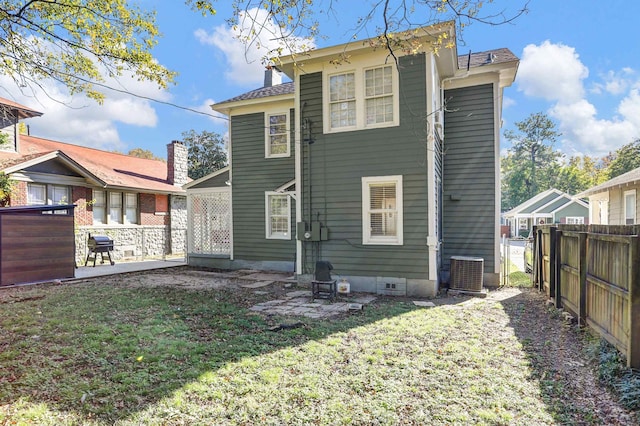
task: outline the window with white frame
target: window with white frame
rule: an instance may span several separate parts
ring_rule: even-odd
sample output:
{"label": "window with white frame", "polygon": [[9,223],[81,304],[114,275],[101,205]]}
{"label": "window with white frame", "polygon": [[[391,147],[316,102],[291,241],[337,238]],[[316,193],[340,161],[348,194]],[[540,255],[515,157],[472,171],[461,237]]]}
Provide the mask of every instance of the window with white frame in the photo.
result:
{"label": "window with white frame", "polygon": [[565,218],[566,220],[566,224],[584,224],[584,217],[569,217],[569,216]]}
{"label": "window with white frame", "polygon": [[129,193],[125,193],[125,223],[130,224],[138,224],[137,218],[138,214],[138,205],[137,194]]}
{"label": "window with white frame", "polygon": [[329,77],[329,103],[330,125],[332,129],[356,126],[355,73],[351,72],[349,73],[337,74]]}
{"label": "window with white frame", "polygon": [[266,239],[291,239],[291,218],[290,199],[289,195],[273,192],[267,192],[265,195],[265,204],[266,210],[265,214],[266,224]]}
{"label": "window with white frame", "polygon": [[386,66],[384,67],[375,68],[365,70],[365,98],[366,120],[366,125],[393,122],[393,87],[392,66]]}
{"label": "window with white frame", "polygon": [[390,65],[383,66],[361,67],[345,72],[328,75],[326,82],[326,113],[328,118],[325,122],[325,131],[330,132],[348,131],[373,127],[384,127],[398,124],[398,113],[399,109],[397,92],[398,88],[396,67]]}
{"label": "window with white frame", "polygon": [[625,224],[630,225],[636,223],[636,190],[624,191],[624,216]]}
{"label": "window with white frame", "polygon": [[123,223],[122,212],[122,192],[109,192],[109,223],[121,224]]}
{"label": "window with white frame", "polygon": [[28,183],[27,186],[28,191],[27,194],[27,205],[63,205],[70,204],[70,187],[63,185]]}
{"label": "window with white frame", "polygon": [[138,224],[138,194],[132,193],[115,192],[100,190],[93,190],[93,201],[92,205],[93,215],[93,224]]}
{"label": "window with white frame", "polygon": [[269,158],[286,157],[290,156],[289,128],[288,117],[288,113],[279,113],[275,114],[267,114],[266,116],[267,122],[265,127],[267,131],[265,149],[265,157]]}
{"label": "window with white frame", "polygon": [[363,223],[363,244],[398,245],[403,245],[403,209],[402,176],[366,177],[362,177],[362,201]]}

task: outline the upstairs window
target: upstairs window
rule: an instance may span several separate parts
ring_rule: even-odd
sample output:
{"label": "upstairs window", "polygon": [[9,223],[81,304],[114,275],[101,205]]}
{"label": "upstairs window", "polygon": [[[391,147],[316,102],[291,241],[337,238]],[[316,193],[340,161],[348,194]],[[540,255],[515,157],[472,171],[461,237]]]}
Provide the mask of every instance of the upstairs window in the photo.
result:
{"label": "upstairs window", "polygon": [[397,71],[395,66],[389,65],[369,67],[358,67],[354,70],[328,75],[325,81],[325,109],[327,117],[324,124],[325,132],[338,132],[370,128],[394,126],[399,124],[398,83]]}
{"label": "upstairs window", "polygon": [[384,67],[369,69],[365,71],[365,91],[366,113],[366,125],[393,122],[393,100],[392,69],[390,65]]}
{"label": "upstairs window", "polygon": [[352,127],[356,126],[356,110],[355,87],[355,73],[347,73],[330,76],[329,81],[330,115],[331,128]]}
{"label": "upstairs window", "polygon": [[289,128],[288,117],[288,113],[280,113],[276,114],[268,114],[266,127],[267,133],[266,137],[265,156],[267,158],[287,157],[290,156]]}
{"label": "upstairs window", "polygon": [[362,177],[362,186],[363,226],[363,244],[398,245],[403,245],[403,211],[402,176],[384,176],[382,177]]}

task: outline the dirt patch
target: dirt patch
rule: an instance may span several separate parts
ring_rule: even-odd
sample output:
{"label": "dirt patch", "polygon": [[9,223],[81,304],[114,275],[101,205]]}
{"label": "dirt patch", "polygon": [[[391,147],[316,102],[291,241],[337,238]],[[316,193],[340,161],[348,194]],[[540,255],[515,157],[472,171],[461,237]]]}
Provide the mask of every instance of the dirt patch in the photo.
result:
{"label": "dirt patch", "polygon": [[628,425],[636,425],[638,421],[637,413],[631,413],[619,404],[616,397],[598,381],[596,374],[596,366],[588,361],[586,331],[581,329],[573,322],[566,320],[558,309],[546,303],[546,296],[536,290],[511,288],[490,293],[487,303],[500,302],[511,319],[509,324],[522,344],[532,365],[534,377],[540,381],[543,395],[552,406],[559,393],[565,401],[565,405],[573,405],[576,412],[571,417],[582,417],[584,424]]}

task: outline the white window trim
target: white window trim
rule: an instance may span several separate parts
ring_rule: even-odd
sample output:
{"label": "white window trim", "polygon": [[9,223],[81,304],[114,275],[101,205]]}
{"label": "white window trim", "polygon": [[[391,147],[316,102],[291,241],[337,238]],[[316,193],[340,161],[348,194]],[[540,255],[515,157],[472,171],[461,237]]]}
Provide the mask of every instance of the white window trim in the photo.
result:
{"label": "white window trim", "polygon": [[624,206],[623,215],[623,224],[627,225],[627,196],[629,195],[633,195],[634,199],[633,210],[634,217],[632,219],[634,224],[636,223],[637,213],[637,206],[636,191],[637,190],[633,189],[632,190],[624,191],[623,196],[623,202]]}
{"label": "white window trim", "polygon": [[[392,64],[378,63],[366,63],[359,66],[347,68],[337,70],[334,68],[329,72],[324,72],[323,83],[323,112],[324,110],[323,123],[324,133],[337,133],[367,129],[382,128],[398,126],[400,122],[399,117],[399,74],[396,66]],[[381,68],[386,66],[391,66],[393,79],[392,84],[393,109],[393,121],[366,125],[365,71],[377,68]],[[356,125],[333,128],[331,127],[330,108],[330,77],[348,73],[354,73],[355,85]]]}
{"label": "white window trim", "polygon": [[[92,208],[93,210],[100,209],[104,212],[105,218],[105,223],[100,223],[95,221],[95,215],[92,219],[93,225],[98,226],[108,225],[113,226],[125,226],[140,225],[140,194],[135,192],[113,191],[101,189],[92,189],[92,198],[95,200],[95,192],[101,192],[105,194],[105,204],[103,205],[94,204]],[[111,194],[115,193],[120,194],[121,203],[120,208],[120,215],[119,222],[114,221],[111,214]],[[126,201],[127,195],[134,195],[136,202],[135,208],[136,212],[136,216],[135,223],[132,223],[127,220],[126,214],[127,206]]]}
{"label": "white window trim", "polygon": [[[27,185],[27,198],[29,198],[29,188],[36,187],[40,187],[44,189],[44,204],[37,203],[33,204],[28,202],[29,205],[71,205],[71,188],[67,185],[45,183],[35,182],[28,182]],[[52,196],[54,188],[62,188],[66,193],[66,202],[62,204],[54,204]]]}
{"label": "white window trim", "polygon": [[[265,113],[265,158],[279,158],[290,157],[290,145],[291,147],[290,138],[290,122],[289,111],[275,111]],[[270,122],[269,117],[277,115],[285,115],[286,119],[286,134],[287,146],[286,153],[278,154],[271,154],[270,133]]]}
{"label": "white window trim", "polygon": [[566,217],[565,218],[565,223],[568,224],[584,224],[584,217],[578,216],[576,217],[572,216],[568,216]]}
{"label": "white window trim", "polygon": [[[363,234],[362,245],[403,245],[403,175],[393,175],[388,176],[362,177],[362,214]],[[387,237],[371,236],[371,229],[369,209],[370,201],[370,184],[382,184],[384,183],[395,184],[396,188],[397,234],[395,237]]]}
{"label": "white window trim", "polygon": [[[291,197],[285,193],[272,191],[266,191],[265,194],[265,238],[268,239],[287,240],[291,240]],[[288,232],[284,234],[280,233],[271,234],[270,229],[271,220],[270,211],[270,196],[285,196],[287,201],[287,225]]]}

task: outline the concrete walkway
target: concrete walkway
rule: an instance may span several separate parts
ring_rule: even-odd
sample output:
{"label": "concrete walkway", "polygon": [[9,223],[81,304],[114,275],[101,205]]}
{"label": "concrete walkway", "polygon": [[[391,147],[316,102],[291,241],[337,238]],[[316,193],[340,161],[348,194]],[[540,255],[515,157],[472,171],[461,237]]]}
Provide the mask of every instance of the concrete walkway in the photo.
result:
{"label": "concrete walkway", "polygon": [[141,271],[166,268],[181,266],[187,265],[185,258],[171,258],[173,259],[161,260],[149,260],[137,262],[116,262],[115,265],[110,265],[108,261],[103,264],[97,262],[95,267],[90,265],[88,266],[79,266],[75,271],[75,279],[81,279],[112,275],[116,274]]}

